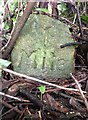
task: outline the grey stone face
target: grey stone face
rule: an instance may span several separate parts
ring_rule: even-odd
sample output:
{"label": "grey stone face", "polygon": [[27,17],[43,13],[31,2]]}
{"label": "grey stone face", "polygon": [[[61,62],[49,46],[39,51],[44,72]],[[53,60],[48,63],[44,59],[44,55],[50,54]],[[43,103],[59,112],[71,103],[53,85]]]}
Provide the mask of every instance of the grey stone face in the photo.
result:
{"label": "grey stone face", "polygon": [[60,48],[60,45],[63,44],[74,41],[71,37],[68,26],[58,20],[53,19],[45,15],[31,15],[29,19],[22,30],[13,49],[11,56],[12,64],[15,71],[26,74],[26,75],[37,76],[41,76],[45,78],[50,77],[48,78],[52,78],[69,77],[71,72],[74,72],[74,54],[75,48],[71,46],[71,47]]}

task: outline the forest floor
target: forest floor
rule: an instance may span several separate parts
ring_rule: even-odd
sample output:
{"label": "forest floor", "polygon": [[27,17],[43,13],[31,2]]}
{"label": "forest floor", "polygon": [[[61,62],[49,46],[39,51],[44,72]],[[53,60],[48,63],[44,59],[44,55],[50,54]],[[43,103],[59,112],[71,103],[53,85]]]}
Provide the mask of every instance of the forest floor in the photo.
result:
{"label": "forest floor", "polygon": [[1,88],[3,95],[2,99],[0,100],[0,104],[2,105],[0,109],[1,115],[0,119],[4,120],[8,119],[9,120],[54,120],[88,120],[88,101],[87,103],[88,97],[88,70],[85,58],[82,57],[81,54],[80,55],[78,50],[77,53],[75,60],[76,61],[75,66],[75,70],[74,74],[71,74],[71,76],[69,79],[63,78],[53,79],[53,83],[51,79],[46,79],[45,83],[43,84],[37,77],[37,83],[35,80],[36,78],[31,78],[22,74],[17,73],[11,70],[11,66],[9,69],[3,69],[3,76],[1,79],[0,86],[3,88]]}
{"label": "forest floor", "polygon": [[[86,27],[83,23],[83,26],[87,29],[84,29],[84,37],[85,37],[87,41],[85,45],[84,44],[79,46],[76,51],[75,62],[75,72],[72,74],[70,74],[70,78],[66,79],[67,78],[63,78],[53,79],[53,83],[51,79],[46,79],[45,84],[44,82],[42,83],[40,79],[40,78],[29,77],[25,75],[14,72],[11,66],[7,69],[3,69],[2,74],[3,74],[1,79],[0,80],[0,91],[1,89],[0,95],[2,96],[0,100],[0,119],[3,120],[55,120],[88,120],[88,39],[88,27]],[[76,37],[75,39],[82,40],[82,38],[77,36]],[[4,46],[7,43],[3,43]]]}

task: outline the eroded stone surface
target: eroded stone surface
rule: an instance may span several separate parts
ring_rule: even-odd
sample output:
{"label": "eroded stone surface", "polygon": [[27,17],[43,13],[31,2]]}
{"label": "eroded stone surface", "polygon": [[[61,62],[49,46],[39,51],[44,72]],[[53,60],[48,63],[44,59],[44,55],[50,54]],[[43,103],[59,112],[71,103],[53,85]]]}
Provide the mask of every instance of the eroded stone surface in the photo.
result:
{"label": "eroded stone surface", "polygon": [[62,49],[60,47],[61,44],[66,44],[64,43],[72,42],[73,40],[71,37],[68,27],[63,23],[58,20],[55,20],[47,16],[43,15],[31,15],[29,19],[26,24],[22,30],[16,43],[14,47],[11,55],[12,63],[14,70],[18,72],[26,74],[26,75],[41,76],[45,78],[48,77],[53,78],[65,77],[69,77],[69,74],[74,71],[74,51],[75,51],[74,47],[66,47]]}

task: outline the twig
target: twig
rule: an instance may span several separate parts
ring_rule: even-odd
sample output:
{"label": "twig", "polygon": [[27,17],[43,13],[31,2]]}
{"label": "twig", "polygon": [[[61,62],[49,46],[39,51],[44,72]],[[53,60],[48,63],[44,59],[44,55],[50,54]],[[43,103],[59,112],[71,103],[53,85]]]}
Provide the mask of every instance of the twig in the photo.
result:
{"label": "twig", "polygon": [[27,101],[29,100],[24,100],[10,95],[6,94],[2,92],[0,92],[0,95],[10,98],[20,101],[28,102]]}
{"label": "twig", "polygon": [[[53,92],[58,91],[58,88],[54,88],[56,89],[52,89],[46,90],[46,93],[51,92],[52,92],[55,91]],[[75,85],[76,85],[75,81],[74,83],[70,83],[66,85],[65,86],[65,87],[69,87],[70,86],[71,87]],[[88,79],[86,78],[88,77],[84,78],[80,80],[78,81],[81,82],[82,82]],[[77,93],[77,92],[76,91],[76,93]]]}
{"label": "twig", "polygon": [[11,40],[10,41],[6,49],[2,55],[3,58],[7,58],[8,54],[11,52],[14,45],[18,37],[21,30],[25,24],[28,18],[31,13],[33,6],[34,8],[35,2],[36,0],[33,0],[34,2],[28,2],[27,7],[26,7],[24,12],[21,18],[20,19],[20,20],[17,24],[12,34]]}
{"label": "twig", "polygon": [[[64,93],[59,93],[62,97],[70,99],[73,97]],[[74,97],[75,100],[79,102],[83,103],[84,101],[80,99],[78,99]]]}
{"label": "twig", "polygon": [[2,104],[7,107],[14,110],[15,111],[20,114],[22,113],[17,107],[17,106],[14,107],[3,100],[0,99],[0,104]]}
{"label": "twig", "polygon": [[77,80],[72,74],[71,72],[70,74],[71,76],[77,85],[80,93],[84,101],[85,105],[87,109],[88,112],[88,102],[86,98],[85,99],[85,95],[84,95],[82,90]]}
{"label": "twig", "polygon": [[81,33],[82,38],[83,36],[83,31],[81,21],[79,10],[79,7],[75,5],[75,10],[76,8],[78,18],[80,31]]}
{"label": "twig", "polygon": [[3,52],[4,49],[5,51],[5,47],[6,49],[9,43],[10,43],[10,39],[9,39],[6,44],[6,45],[1,48],[0,51],[1,52]]}
{"label": "twig", "polygon": [[27,109],[27,105],[22,111],[21,115],[19,116],[18,120],[21,120]]}
{"label": "twig", "polygon": [[67,18],[60,16],[61,19],[64,20],[72,26],[79,28],[78,27],[78,26],[67,19]]}
{"label": "twig", "polygon": [[79,6],[77,5],[76,4],[73,0],[70,0],[71,4],[74,6],[77,13],[78,20],[79,24],[80,31],[81,33],[82,38],[83,36],[83,31],[81,21],[79,10]]}
{"label": "twig", "polygon": [[7,6],[11,1],[12,0],[7,0],[4,6],[4,10],[5,10]]}
{"label": "twig", "polygon": [[38,97],[32,96],[34,95],[30,93],[26,90],[22,88],[20,90],[20,94],[23,98],[24,97],[34,104],[38,109],[41,108],[42,109],[44,105],[45,107],[45,105],[42,101],[37,98]]}
{"label": "twig", "polygon": [[[80,91],[77,89],[69,88],[65,88],[65,87],[54,84],[49,82],[45,81],[32,77],[19,73],[16,72],[9,69],[3,68],[3,70],[10,73],[20,77],[24,77],[24,78],[29,79],[29,80],[26,80],[24,79],[25,80],[23,81],[29,82],[31,81],[28,81],[31,80],[32,81],[40,82],[41,83],[54,87],[65,90],[70,91]],[[86,93],[85,90],[84,93]]]}
{"label": "twig", "polygon": [[[10,119],[13,118],[13,112],[15,115],[14,111],[16,110],[13,109],[18,107],[16,106],[12,108],[1,115],[0,114],[0,119],[3,119],[1,118],[6,119],[4,118],[9,118],[10,115]],[[20,114],[21,114],[21,113],[20,112]]]}

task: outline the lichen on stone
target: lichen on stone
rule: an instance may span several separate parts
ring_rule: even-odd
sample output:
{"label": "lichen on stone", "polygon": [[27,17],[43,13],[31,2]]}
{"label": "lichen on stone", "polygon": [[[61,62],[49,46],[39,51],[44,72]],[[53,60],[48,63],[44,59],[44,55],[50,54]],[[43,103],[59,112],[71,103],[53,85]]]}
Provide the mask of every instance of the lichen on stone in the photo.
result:
{"label": "lichen on stone", "polygon": [[12,51],[11,56],[12,64],[15,71],[26,74],[26,75],[37,76],[41,76],[45,78],[48,77],[52,78],[69,77],[71,72],[74,72],[74,53],[75,49],[73,46],[67,47],[61,49],[59,45],[74,41],[71,36],[69,31],[69,27],[62,22],[61,22],[58,20],[56,20],[45,15],[41,15],[31,14],[29,18],[22,30]]}

